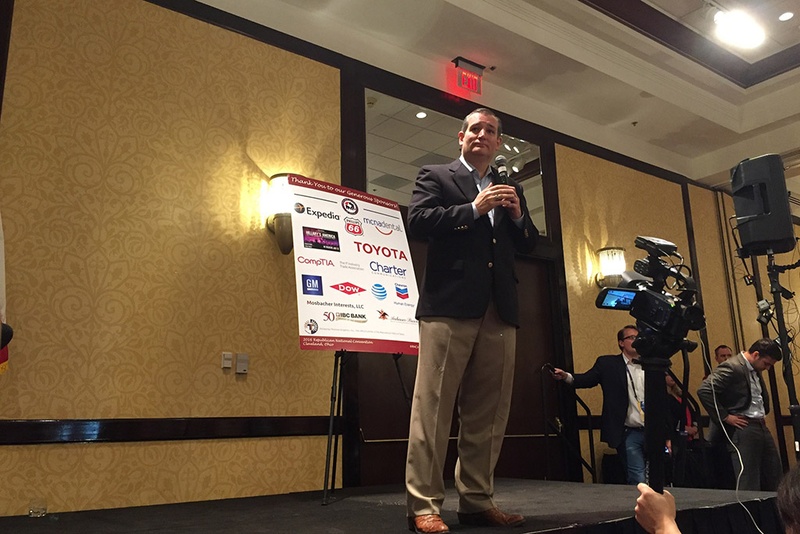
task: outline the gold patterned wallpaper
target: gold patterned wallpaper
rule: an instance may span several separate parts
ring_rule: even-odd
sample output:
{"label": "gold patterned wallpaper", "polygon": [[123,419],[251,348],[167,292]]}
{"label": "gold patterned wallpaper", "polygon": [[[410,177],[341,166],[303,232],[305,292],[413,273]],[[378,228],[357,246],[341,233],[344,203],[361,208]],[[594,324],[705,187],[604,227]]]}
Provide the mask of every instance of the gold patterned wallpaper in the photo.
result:
{"label": "gold patterned wallpaper", "polygon": [[[138,0],[16,0],[0,130],[0,211],[4,222],[8,319],[15,329],[8,372],[0,376],[0,417],[7,419],[327,415],[333,353],[298,350],[292,256],[281,255],[259,217],[260,180],[268,175],[289,171],[340,184],[339,70]],[[24,514],[32,492],[47,499],[51,512],[289,492],[321,487],[325,438],[298,438],[151,443],[2,447],[0,515]],[[221,351],[246,352],[250,357],[249,374],[240,377],[220,369]]]}

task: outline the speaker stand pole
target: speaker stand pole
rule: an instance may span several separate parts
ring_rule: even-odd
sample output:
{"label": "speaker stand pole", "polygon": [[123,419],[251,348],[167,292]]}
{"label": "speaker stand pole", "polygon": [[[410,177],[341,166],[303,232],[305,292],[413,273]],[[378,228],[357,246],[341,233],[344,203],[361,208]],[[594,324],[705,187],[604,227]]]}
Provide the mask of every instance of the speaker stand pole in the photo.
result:
{"label": "speaker stand pole", "polygon": [[[787,387],[790,406],[790,411],[793,428],[795,456],[800,461],[800,408],[796,392],[792,370],[792,356],[789,346],[788,335],[784,318],[782,301],[784,289],[780,285],[778,278],[781,268],[775,264],[774,254],[769,250],[768,257],[768,276],[770,284],[770,290],[773,297],[774,310],[777,321],[781,351],[783,355],[782,364],[782,374]],[[780,414],[776,412],[776,424],[780,426]],[[788,461],[783,465],[788,468]]]}

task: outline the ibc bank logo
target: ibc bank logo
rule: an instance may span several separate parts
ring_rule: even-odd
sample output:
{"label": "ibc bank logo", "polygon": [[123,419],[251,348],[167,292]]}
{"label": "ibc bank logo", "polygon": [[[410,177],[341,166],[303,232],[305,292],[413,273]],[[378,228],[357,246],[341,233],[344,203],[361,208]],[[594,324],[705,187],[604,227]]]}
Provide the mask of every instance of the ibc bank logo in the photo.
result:
{"label": "ibc bank logo", "polygon": [[317,275],[311,275],[301,274],[302,280],[303,294],[312,295],[323,296],[322,277]]}
{"label": "ibc bank logo", "polygon": [[365,291],[366,290],[354,284],[350,283],[339,283],[331,286],[330,287],[346,294],[350,295],[358,293]]}

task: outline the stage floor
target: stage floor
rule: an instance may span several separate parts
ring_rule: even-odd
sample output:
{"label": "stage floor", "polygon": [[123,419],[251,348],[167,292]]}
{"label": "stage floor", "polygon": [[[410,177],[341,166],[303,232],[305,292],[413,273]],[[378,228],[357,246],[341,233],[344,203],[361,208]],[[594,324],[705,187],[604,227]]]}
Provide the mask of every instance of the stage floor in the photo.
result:
{"label": "stage floor", "polygon": [[[249,533],[364,534],[408,532],[405,517],[405,500],[403,487],[341,489],[334,492],[330,503],[322,506],[322,491],[305,493],[119,509],[50,514],[41,518],[15,517],[0,518],[0,532],[17,534],[60,533],[102,534],[129,533]],[[453,532],[467,534],[560,532],[623,533],[634,532],[633,510],[638,491],[632,486],[555,482],[513,479],[496,480],[496,501],[503,510],[524,514],[527,520],[522,527],[504,529],[463,527],[458,524],[455,507],[457,500],[454,490],[449,490],[442,516]],[[679,488],[669,488],[677,500],[679,521],[683,534],[694,532],[737,533],[757,532],[732,491]],[[758,492],[740,492],[739,496],[754,516],[764,534],[781,534],[774,511],[774,493]]]}

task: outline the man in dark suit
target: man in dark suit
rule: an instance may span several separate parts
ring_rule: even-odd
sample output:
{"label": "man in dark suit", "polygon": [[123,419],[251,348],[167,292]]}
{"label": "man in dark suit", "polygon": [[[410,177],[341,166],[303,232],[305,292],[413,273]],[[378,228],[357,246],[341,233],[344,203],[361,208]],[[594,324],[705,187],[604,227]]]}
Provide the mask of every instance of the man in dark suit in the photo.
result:
{"label": "man in dark suit", "polygon": [[738,489],[751,490],[775,491],[782,475],[781,461],[773,439],[764,419],[769,410],[769,396],[761,372],[767,371],[783,358],[780,346],[773,340],[764,338],[757,341],[746,351],[740,353],[721,363],[703,382],[698,390],[698,397],[709,414],[712,424],[709,434],[709,442],[727,442],[734,473],[741,473]]}
{"label": "man in dark suit", "polygon": [[409,208],[409,231],[412,236],[428,240],[427,264],[417,311],[420,331],[419,357],[410,424],[406,479],[409,530],[424,533],[450,532],[440,515],[445,493],[443,474],[454,406],[457,402],[459,416],[458,459],[454,478],[459,496],[458,515],[460,524],[487,526],[517,526],[524,522],[523,516],[501,512],[493,502],[493,473],[501,448],[509,411],[513,382],[518,306],[514,265],[515,252],[531,252],[539,234],[530,217],[520,185],[509,178],[507,186],[498,183],[499,174],[490,165],[501,143],[501,120],[491,111],[482,107],[467,115],[458,136],[462,156],[450,164],[426,166],[420,170]]}
{"label": "man in dark suit", "polygon": [[644,385],[644,372],[638,361],[638,353],[632,345],[638,334],[638,329],[632,325],[627,325],[618,332],[617,337],[621,354],[600,356],[596,360],[592,368],[585,373],[573,375],[557,368],[553,372],[553,377],[558,380],[563,380],[577,388],[590,388],[600,385],[603,392],[603,401],[601,419],[601,441],[616,449],[626,473],[626,483],[634,485],[645,481]]}

